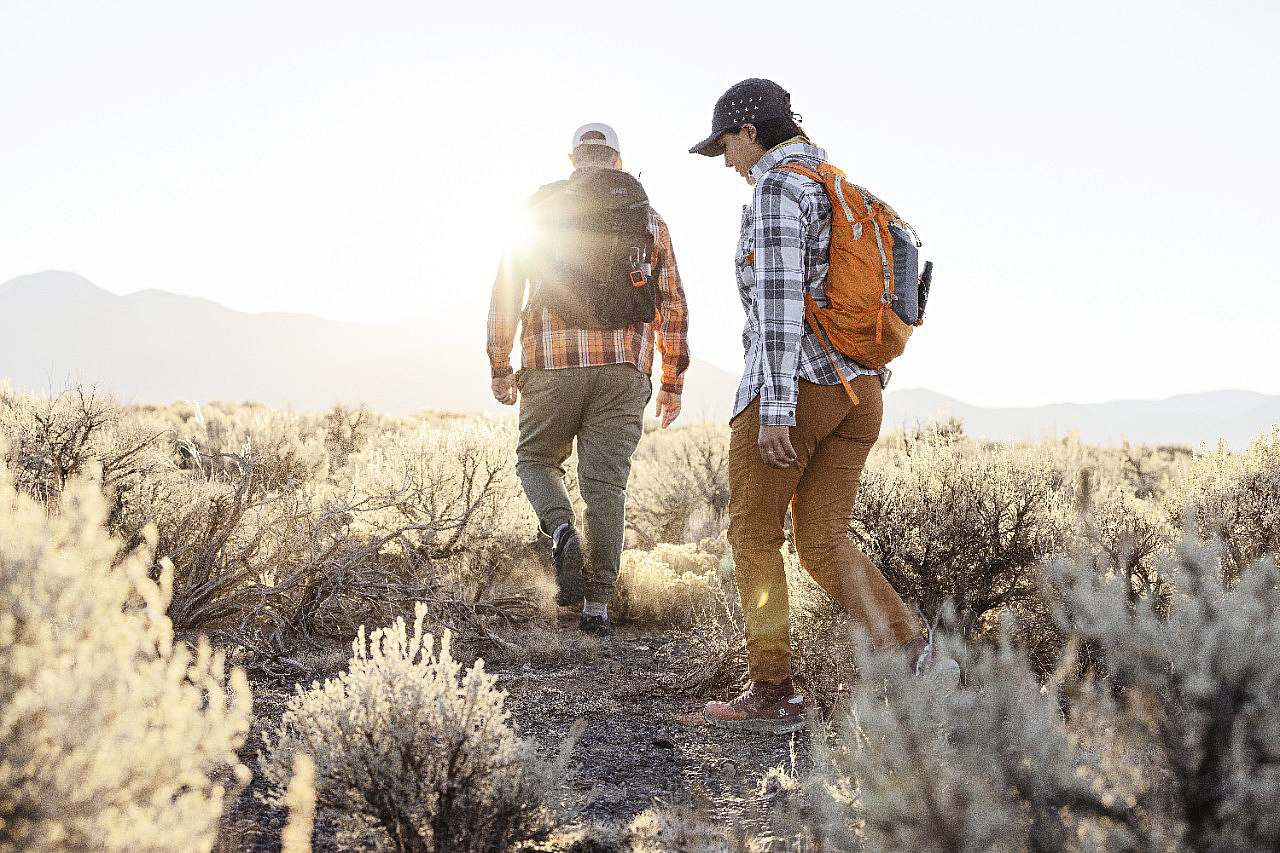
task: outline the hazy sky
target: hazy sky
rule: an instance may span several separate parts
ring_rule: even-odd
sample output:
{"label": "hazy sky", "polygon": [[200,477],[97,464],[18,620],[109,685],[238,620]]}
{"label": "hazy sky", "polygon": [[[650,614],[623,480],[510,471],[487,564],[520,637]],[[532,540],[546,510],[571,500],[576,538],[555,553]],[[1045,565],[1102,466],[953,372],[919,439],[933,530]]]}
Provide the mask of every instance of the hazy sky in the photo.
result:
{"label": "hazy sky", "polygon": [[890,201],[916,228],[937,268],[928,319],[896,366],[896,387],[926,387],[983,405],[1091,401],[1237,387],[1280,394],[1280,266],[1276,234],[1280,5],[1274,2],[726,3],[608,3],[67,2],[0,0],[0,280],[49,268],[73,270],[114,292],[159,288],[205,297],[245,311],[293,310],[367,322],[420,317],[424,336],[472,329],[478,349],[505,212],[540,184],[564,176],[568,136],[579,123],[604,120],[619,129],[626,160],[670,225],[690,304],[693,354],[732,370],[739,366],[741,319],[730,262],[746,185],[720,162],[685,153],[708,130],[714,98],[739,78],[766,75],[787,87],[809,133],[852,178]]}

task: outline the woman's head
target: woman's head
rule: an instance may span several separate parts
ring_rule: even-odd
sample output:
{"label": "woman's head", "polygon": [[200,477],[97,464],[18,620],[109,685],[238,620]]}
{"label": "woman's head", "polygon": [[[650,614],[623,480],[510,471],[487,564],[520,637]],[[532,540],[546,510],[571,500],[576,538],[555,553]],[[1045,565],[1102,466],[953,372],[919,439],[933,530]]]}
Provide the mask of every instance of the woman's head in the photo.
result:
{"label": "woman's head", "polygon": [[755,166],[768,150],[796,136],[804,136],[803,129],[789,116],[762,120],[755,123],[747,123],[735,129],[728,130],[721,134],[718,142],[723,151],[725,166],[736,170],[740,175],[749,180],[750,170]]}
{"label": "woman's head", "polygon": [[789,93],[775,82],[759,78],[750,78],[732,86],[717,100],[713,113],[711,134],[689,150],[710,157],[724,155],[726,166],[733,168],[749,181],[750,170],[770,148],[803,132],[795,122],[791,109]]}

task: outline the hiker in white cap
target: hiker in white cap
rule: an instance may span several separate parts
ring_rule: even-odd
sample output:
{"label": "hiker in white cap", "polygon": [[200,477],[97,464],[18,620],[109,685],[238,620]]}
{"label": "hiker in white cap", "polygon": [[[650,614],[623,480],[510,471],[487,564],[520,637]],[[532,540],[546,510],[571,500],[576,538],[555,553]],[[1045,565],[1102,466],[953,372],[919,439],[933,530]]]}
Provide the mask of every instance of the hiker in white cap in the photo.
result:
{"label": "hiker in white cap", "polygon": [[[662,354],[662,376],[655,411],[665,428],[678,416],[684,372],[689,364],[686,305],[667,226],[651,207],[640,182],[622,170],[621,149],[616,132],[608,125],[593,122],[575,130],[568,155],[574,168],[569,178],[542,187],[527,203],[532,236],[529,246],[503,260],[494,286],[488,320],[488,345],[494,397],[505,405],[520,403],[517,471],[544,533],[551,540],[561,605],[582,606],[580,628],[598,634],[611,634],[607,608],[617,579],[624,534],[625,490],[634,453],[642,433],[644,410],[653,393],[650,376],[655,350]],[[579,488],[585,504],[586,547],[580,542],[575,515],[564,484],[564,466],[576,443]],[[522,368],[515,373],[509,360],[521,325]]]}

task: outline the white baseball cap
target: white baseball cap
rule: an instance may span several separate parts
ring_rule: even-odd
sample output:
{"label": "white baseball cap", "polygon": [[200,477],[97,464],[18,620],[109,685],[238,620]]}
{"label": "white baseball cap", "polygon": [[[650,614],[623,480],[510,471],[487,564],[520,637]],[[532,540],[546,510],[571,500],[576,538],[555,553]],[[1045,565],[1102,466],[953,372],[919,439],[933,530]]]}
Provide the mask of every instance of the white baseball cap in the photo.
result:
{"label": "white baseball cap", "polygon": [[[616,131],[607,124],[599,123],[589,123],[578,128],[574,133],[571,145],[571,150],[583,145],[602,145],[610,148],[616,152],[620,153],[620,146]],[[582,138],[588,134],[599,134],[604,138]]]}

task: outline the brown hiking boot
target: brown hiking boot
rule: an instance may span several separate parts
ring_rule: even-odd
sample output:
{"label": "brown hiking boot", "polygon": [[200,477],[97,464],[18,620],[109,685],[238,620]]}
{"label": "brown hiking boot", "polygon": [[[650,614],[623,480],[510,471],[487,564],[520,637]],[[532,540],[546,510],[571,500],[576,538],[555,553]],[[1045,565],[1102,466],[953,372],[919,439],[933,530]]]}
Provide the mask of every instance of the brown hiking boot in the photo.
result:
{"label": "brown hiking boot", "polygon": [[789,678],[777,685],[752,680],[744,692],[729,702],[711,702],[705,706],[703,717],[706,722],[720,728],[780,734],[795,732],[805,727],[807,705],[805,699],[794,691],[793,681]]}

